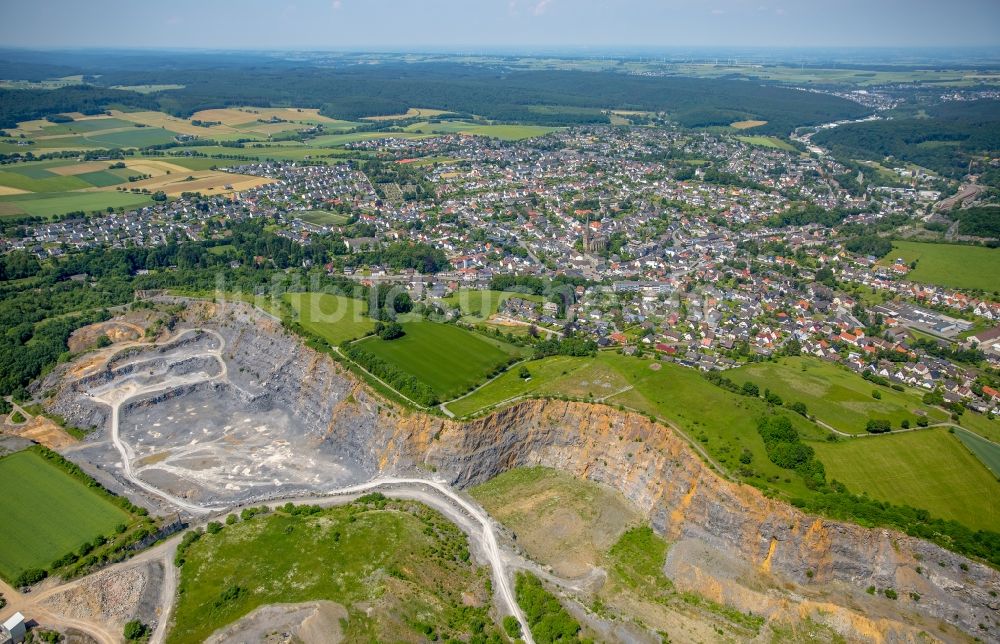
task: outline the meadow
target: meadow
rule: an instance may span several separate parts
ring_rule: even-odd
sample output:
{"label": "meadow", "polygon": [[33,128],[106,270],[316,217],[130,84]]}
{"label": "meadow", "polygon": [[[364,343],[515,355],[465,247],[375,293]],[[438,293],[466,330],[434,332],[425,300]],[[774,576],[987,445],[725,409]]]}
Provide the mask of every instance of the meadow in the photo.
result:
{"label": "meadow", "polygon": [[[177,607],[167,641],[172,644],[203,642],[213,632],[264,605],[322,600],[336,602],[347,609],[339,623],[346,641],[416,641],[430,636],[446,640],[453,636],[466,641],[477,623],[485,626],[487,634],[496,628],[488,614],[490,603],[484,578],[470,561],[466,535],[441,515],[415,502],[386,502],[382,496],[344,506],[298,513],[292,508],[226,525],[218,532],[205,534],[183,551]],[[463,598],[474,599],[480,608],[462,607]],[[331,632],[331,641],[341,640]]]}
{"label": "meadow", "polygon": [[899,257],[907,263],[917,262],[916,268],[909,272],[906,279],[914,281],[961,289],[977,289],[995,294],[1000,288],[997,278],[1000,273],[1000,249],[962,245],[895,241],[891,252],[882,259],[882,264],[891,264]]}
{"label": "meadow", "polygon": [[935,517],[953,519],[973,528],[996,530],[1000,522],[1000,483],[962,443],[945,429],[931,429],[892,435],[827,443],[812,443],[813,447],[826,468],[828,478],[840,481],[856,494],[865,493],[875,499],[926,509]]}
{"label": "meadow", "polygon": [[480,136],[512,141],[543,136],[559,129],[560,128],[529,125],[507,125],[448,120],[437,123],[431,122],[420,122],[409,125],[405,128],[405,132],[420,134],[459,134]]}
{"label": "meadow", "polygon": [[347,223],[348,217],[342,214],[326,211],[316,210],[307,211],[292,213],[297,217],[302,220],[309,223],[322,226],[339,226]]}
{"label": "meadow", "polygon": [[981,461],[984,466],[992,472],[995,477],[1000,477],[1000,444],[986,439],[977,434],[966,431],[956,430],[954,435],[964,444],[966,448]]}
{"label": "meadow", "polygon": [[[795,152],[796,148],[779,138],[771,136],[737,136],[736,138],[751,145],[782,150],[790,152]],[[754,122],[762,125],[767,122]]]}
{"label": "meadow", "polygon": [[[753,364],[730,371],[726,375],[739,384],[750,381],[758,385],[762,393],[766,388],[779,395],[786,404],[797,401],[806,404],[809,414],[843,432],[864,435],[867,419],[888,419],[894,429],[899,429],[905,419],[915,428],[918,416],[915,411],[924,412],[932,423],[947,421],[948,415],[939,409],[923,405],[921,398],[924,393],[911,388],[901,392],[875,384],[840,366],[808,357],[788,357],[778,361]],[[878,391],[881,399],[874,399],[872,391]]]}
{"label": "meadow", "polygon": [[292,308],[295,314],[295,319],[306,329],[324,339],[335,347],[344,341],[360,338],[371,333],[374,327],[374,321],[366,315],[368,306],[364,301],[337,295],[322,293],[286,293],[285,300]]}
{"label": "meadow", "polygon": [[379,358],[396,366],[429,386],[442,401],[457,397],[483,381],[494,371],[520,354],[521,348],[489,338],[453,325],[421,321],[403,322],[404,336],[388,341],[373,337],[361,341],[358,346]]}
{"label": "meadow", "polygon": [[57,559],[98,536],[113,534],[116,526],[131,519],[127,513],[106,500],[33,451],[26,450],[0,458],[0,517],[0,574],[8,581],[29,568],[47,568]]}
{"label": "meadow", "polygon": [[469,317],[471,321],[482,321],[497,313],[503,302],[512,297],[540,303],[544,303],[544,297],[539,295],[514,293],[515,292],[469,289],[459,289],[442,300],[448,306],[460,308],[463,316]]}

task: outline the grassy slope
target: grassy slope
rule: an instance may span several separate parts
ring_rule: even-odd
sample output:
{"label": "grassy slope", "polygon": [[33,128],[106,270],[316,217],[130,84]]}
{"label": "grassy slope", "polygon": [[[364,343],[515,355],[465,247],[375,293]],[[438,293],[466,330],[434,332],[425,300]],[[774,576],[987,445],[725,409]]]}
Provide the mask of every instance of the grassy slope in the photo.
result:
{"label": "grassy slope", "polygon": [[554,356],[526,363],[531,376],[530,380],[523,379],[518,375],[519,369],[510,370],[485,387],[468,396],[447,405],[448,409],[458,416],[464,416],[476,413],[486,408],[514,397],[539,392],[548,392],[556,381],[572,373],[590,362],[588,359],[563,356]]}
{"label": "grassy slope", "polygon": [[[477,616],[486,618],[489,604],[483,579],[475,565],[467,562],[468,546],[465,536],[442,516],[424,506],[408,501],[385,506],[356,504],[325,510],[311,518],[277,513],[228,526],[218,535],[206,535],[188,549],[181,572],[179,600],[168,641],[174,643],[200,642],[217,629],[236,620],[260,606],[275,603],[293,603],[321,599],[339,602],[348,609],[349,615],[344,634],[347,641],[417,641],[416,622],[434,625],[441,636],[464,633],[460,625]],[[222,591],[237,586],[245,591],[230,601],[222,601]],[[463,615],[462,603],[465,596],[480,606]],[[451,617],[454,628],[442,627]],[[372,608],[367,615],[365,604]]]}
{"label": "grassy slope", "polygon": [[485,379],[487,375],[519,352],[517,347],[489,339],[456,326],[419,321],[403,323],[406,336],[388,342],[377,338],[363,340],[359,346],[384,360],[393,364],[427,384],[444,400],[454,398]]}
{"label": "grassy slope", "polygon": [[[913,411],[918,410],[926,412],[931,422],[944,422],[948,416],[941,410],[928,407],[921,402],[922,393],[912,389],[900,392],[868,382],[856,374],[836,365],[808,357],[782,358],[778,363],[767,362],[747,366],[728,372],[728,377],[741,384],[749,380],[757,384],[762,392],[766,388],[779,395],[787,403],[801,401],[807,405],[809,414],[846,433],[864,434],[868,418],[885,419],[890,421],[894,429],[898,429],[902,420],[907,419],[914,427],[917,416]],[[881,399],[876,400],[872,395],[872,391],[879,391]]]}
{"label": "grassy slope", "polygon": [[971,527],[995,530],[1000,523],[1000,484],[958,440],[944,429],[830,443],[814,443],[813,447],[826,467],[828,479],[838,479],[855,493],[866,492],[873,498],[926,509],[934,516],[959,521]]}
{"label": "grassy slope", "polygon": [[893,250],[883,259],[883,263],[891,263],[897,258],[902,258],[908,263],[917,260],[917,267],[906,276],[909,280],[956,288],[977,289],[993,292],[999,288],[996,276],[1000,274],[1000,249],[959,245],[898,241],[893,243]]}
{"label": "grassy slope", "polygon": [[128,520],[127,513],[88,490],[86,486],[72,478],[31,451],[23,451],[0,459],[0,514],[0,574],[10,580],[26,568],[46,568],[55,560],[96,537],[113,533],[115,526]]}
{"label": "grassy slope", "polygon": [[297,313],[299,323],[308,330],[322,337],[335,346],[346,340],[358,339],[371,332],[374,327],[374,321],[366,316],[367,304],[363,301],[336,295],[320,293],[287,293],[285,299]]}

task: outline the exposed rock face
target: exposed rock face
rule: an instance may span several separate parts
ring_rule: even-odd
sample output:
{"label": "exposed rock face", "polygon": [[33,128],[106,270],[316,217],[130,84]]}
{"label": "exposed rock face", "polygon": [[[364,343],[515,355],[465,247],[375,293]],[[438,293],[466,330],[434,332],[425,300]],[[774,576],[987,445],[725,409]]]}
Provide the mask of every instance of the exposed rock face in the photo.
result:
{"label": "exposed rock face", "polygon": [[[785,503],[767,498],[757,489],[720,478],[672,431],[641,416],[603,406],[551,401],[527,401],[466,424],[400,409],[374,395],[328,356],[313,352],[271,320],[242,305],[229,305],[224,311],[203,303],[188,307],[187,325],[215,328],[227,340],[224,354],[230,378],[247,396],[247,404],[276,405],[288,410],[309,430],[319,448],[342,450],[369,472],[410,470],[416,466],[433,466],[459,488],[481,483],[515,466],[536,465],[554,467],[616,488],[647,515],[655,530],[672,542],[666,573],[679,585],[740,609],[792,622],[807,617],[824,623],[850,638],[879,641],[914,641],[923,630],[938,638],[955,641],[964,637],[952,628],[942,630],[941,621],[980,637],[992,637],[1000,603],[990,592],[1000,593],[1000,574],[994,570],[907,535],[812,517]],[[54,401],[55,410],[82,425],[104,423],[105,409],[82,401],[66,386]],[[897,602],[865,594],[867,586],[895,589],[899,596]],[[991,624],[991,632],[980,631],[979,624]],[[57,373],[43,387],[58,384]]]}

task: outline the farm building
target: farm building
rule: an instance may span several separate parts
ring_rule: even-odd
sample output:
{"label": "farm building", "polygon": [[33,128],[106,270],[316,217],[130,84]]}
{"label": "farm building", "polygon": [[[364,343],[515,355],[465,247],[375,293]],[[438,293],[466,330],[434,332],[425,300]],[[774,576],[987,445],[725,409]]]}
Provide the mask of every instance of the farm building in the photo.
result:
{"label": "farm building", "polygon": [[0,626],[0,644],[18,644],[24,640],[26,633],[26,629],[24,616],[20,612],[16,612]]}

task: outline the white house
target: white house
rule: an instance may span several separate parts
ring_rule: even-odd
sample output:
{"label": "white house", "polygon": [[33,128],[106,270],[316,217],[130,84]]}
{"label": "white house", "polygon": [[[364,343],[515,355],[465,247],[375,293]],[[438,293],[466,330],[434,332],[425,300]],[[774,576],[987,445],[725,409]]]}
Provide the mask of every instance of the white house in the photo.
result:
{"label": "white house", "polygon": [[22,613],[17,612],[5,621],[0,629],[0,644],[7,644],[9,643],[18,644],[24,640],[26,633],[25,619]]}

